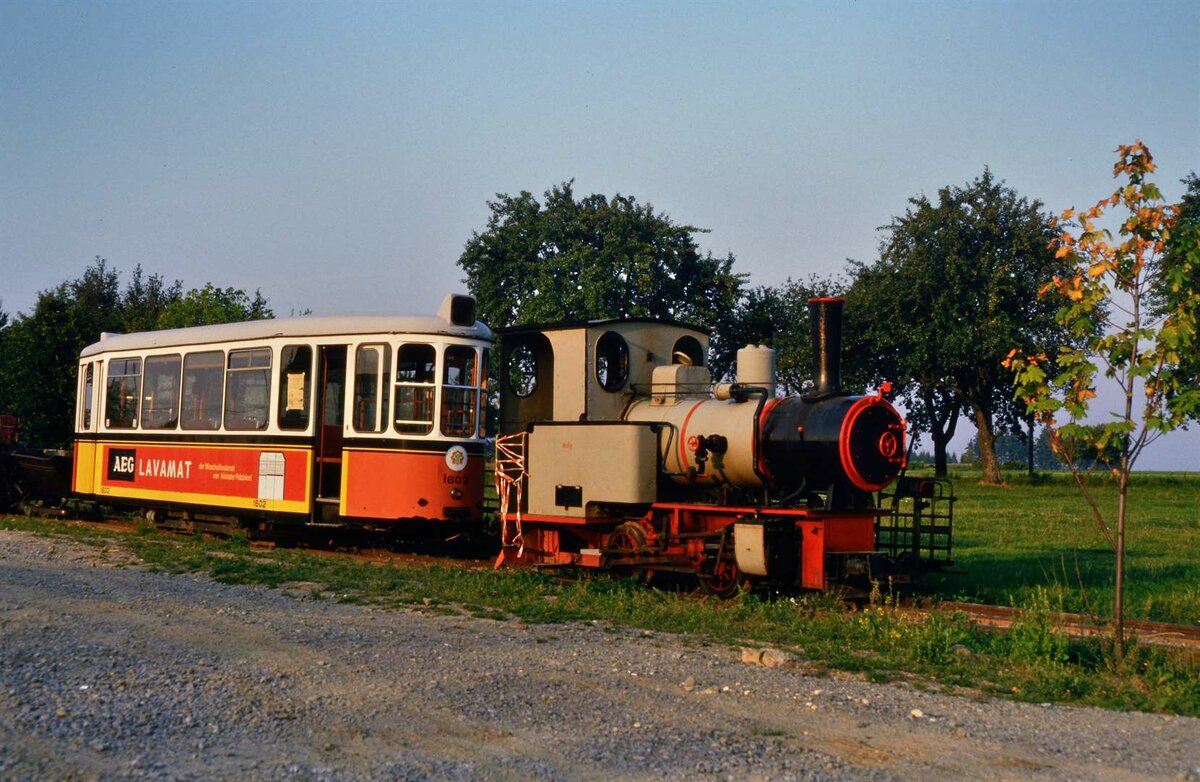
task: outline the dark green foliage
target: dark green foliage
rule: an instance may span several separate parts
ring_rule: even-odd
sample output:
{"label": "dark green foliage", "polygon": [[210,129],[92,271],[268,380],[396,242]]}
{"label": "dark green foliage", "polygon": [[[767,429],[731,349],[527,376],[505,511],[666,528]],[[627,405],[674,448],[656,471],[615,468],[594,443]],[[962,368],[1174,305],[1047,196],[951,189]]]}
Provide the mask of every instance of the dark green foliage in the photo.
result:
{"label": "dark green foliage", "polygon": [[942,457],[959,412],[966,413],[978,428],[984,480],[1000,480],[993,448],[993,435],[1013,427],[1025,414],[1012,400],[1011,373],[1000,365],[1014,345],[1036,352],[1066,341],[1054,317],[1060,303],[1056,297],[1038,298],[1038,289],[1066,266],[1048,247],[1054,233],[1039,201],[1027,201],[986,171],[964,187],[943,187],[934,202],[923,196],[910,199],[910,208],[887,227],[877,263],[855,266],[846,309],[859,318],[849,330],[860,342],[859,349],[874,359],[879,373],[901,384],[913,424],[932,434],[936,452]]}
{"label": "dark green foliage", "polygon": [[259,292],[252,299],[242,291],[215,289],[211,284],[183,295],[181,281],[167,286],[159,275],[145,276],[140,266],[135,268],[129,283],[122,291],[118,271],[110,267],[105,259],[97,257],[78,279],[66,281],[40,293],[32,313],[19,315],[11,323],[0,313],[0,412],[12,412],[21,419],[23,440],[44,447],[65,447],[72,438],[78,355],[83,348],[97,341],[103,332],[125,333],[171,327],[264,318],[273,316]]}
{"label": "dark green foliage", "polygon": [[744,276],[733,272],[734,257],[716,258],[710,253],[701,254],[694,237],[702,229],[673,223],[668,216],[631,197],[594,194],[576,200],[569,180],[546,191],[543,205],[525,190],[516,196],[497,194],[496,200],[487,202],[491,212],[486,231],[473,233],[457,263],[466,273],[465,283],[479,302],[481,320],[494,328],[520,324],[627,317],[670,318],[709,327],[721,334],[739,299]]}
{"label": "dark green foliage", "polygon": [[[1180,201],[1176,223],[1157,272],[1159,277],[1152,303],[1158,316],[1178,308],[1185,297],[1200,295],[1200,176],[1193,172],[1182,180],[1187,189]],[[1179,369],[1191,387],[1200,386],[1200,350],[1193,349],[1181,352]],[[1177,395],[1167,402],[1172,407],[1178,407],[1180,400]],[[1200,419],[1200,410],[1194,410],[1187,415],[1194,420]]]}
{"label": "dark green foliage", "polygon": [[[777,287],[759,286],[746,291],[728,325],[724,327],[719,345],[713,352],[711,363],[714,377],[731,376],[736,369],[736,351],[749,344],[763,344],[775,349],[778,380],[786,394],[799,394],[812,379],[812,349],[807,300],[812,297],[840,295],[841,287],[837,280],[811,277],[805,282],[789,280]],[[850,388],[852,380],[844,374],[843,379]]]}
{"label": "dark green foliage", "polygon": [[207,282],[202,289],[194,289],[173,301],[162,310],[157,319],[156,329],[179,328],[271,318],[273,315],[260,291],[256,290],[253,299],[244,291],[229,287],[222,290]]}

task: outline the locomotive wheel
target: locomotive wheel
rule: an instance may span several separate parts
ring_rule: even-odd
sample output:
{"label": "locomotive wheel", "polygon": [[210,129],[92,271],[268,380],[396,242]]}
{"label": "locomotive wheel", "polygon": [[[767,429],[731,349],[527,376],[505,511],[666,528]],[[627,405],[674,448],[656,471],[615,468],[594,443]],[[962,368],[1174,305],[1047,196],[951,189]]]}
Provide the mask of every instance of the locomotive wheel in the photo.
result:
{"label": "locomotive wheel", "polygon": [[616,527],[610,535],[606,543],[605,550],[606,555],[623,557],[636,554],[645,551],[648,539],[645,529],[638,522],[624,522]]}
{"label": "locomotive wheel", "polygon": [[[605,546],[605,556],[610,557],[631,558],[647,551],[648,537],[645,528],[637,522],[629,521],[617,526],[610,535]],[[654,575],[654,570],[626,561],[609,566],[614,571],[630,573],[645,583],[650,583]]]}
{"label": "locomotive wheel", "polygon": [[715,551],[697,571],[697,576],[702,589],[720,599],[729,599],[737,595],[741,588],[741,575],[738,569],[732,545],[731,537],[726,530],[721,536]]}
{"label": "locomotive wheel", "polygon": [[699,582],[704,590],[720,599],[729,599],[735,597],[741,590],[740,575],[735,562],[731,559],[715,561],[712,573],[698,573]]}

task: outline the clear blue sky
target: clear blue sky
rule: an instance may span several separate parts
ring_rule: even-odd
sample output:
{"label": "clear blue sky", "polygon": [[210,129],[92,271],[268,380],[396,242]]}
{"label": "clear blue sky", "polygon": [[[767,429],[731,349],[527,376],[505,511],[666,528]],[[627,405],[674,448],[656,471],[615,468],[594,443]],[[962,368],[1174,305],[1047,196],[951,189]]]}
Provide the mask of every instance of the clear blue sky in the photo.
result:
{"label": "clear blue sky", "polygon": [[986,166],[1020,193],[1055,209],[1093,203],[1111,189],[1115,145],[1141,137],[1156,155],[1166,196],[1180,195],[1179,178],[1200,167],[1200,2],[1183,2],[688,2],[67,2],[0,0],[0,307],[11,313],[31,309],[38,291],[77,276],[97,254],[127,274],[137,264],[170,280],[262,290],[278,314],[306,307],[318,313],[429,311],[447,290],[463,288],[455,261],[468,237],[487,223],[487,200],[498,192],[534,191],[574,177],[578,193],[632,194],[681,222],[710,229],[700,243],[717,254],[732,252],[754,285],[839,271],[847,258],[872,259],[882,225],[905,208],[907,197],[974,179]]}

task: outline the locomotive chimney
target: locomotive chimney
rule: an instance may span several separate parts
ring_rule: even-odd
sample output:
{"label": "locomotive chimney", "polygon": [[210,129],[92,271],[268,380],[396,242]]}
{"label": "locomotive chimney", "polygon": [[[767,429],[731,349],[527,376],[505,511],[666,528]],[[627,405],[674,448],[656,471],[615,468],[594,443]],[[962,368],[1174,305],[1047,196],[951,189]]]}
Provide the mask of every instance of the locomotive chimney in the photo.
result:
{"label": "locomotive chimney", "polygon": [[837,297],[810,298],[808,302],[810,314],[813,351],[813,370],[815,381],[815,386],[809,396],[819,397],[841,393],[840,368],[842,315],[844,299]]}

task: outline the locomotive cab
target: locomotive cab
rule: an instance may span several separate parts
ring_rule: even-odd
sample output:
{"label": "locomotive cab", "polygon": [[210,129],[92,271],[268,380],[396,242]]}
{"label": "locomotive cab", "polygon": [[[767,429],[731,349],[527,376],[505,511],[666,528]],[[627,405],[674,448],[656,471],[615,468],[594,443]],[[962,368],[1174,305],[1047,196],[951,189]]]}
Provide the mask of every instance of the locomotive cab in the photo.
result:
{"label": "locomotive cab", "polygon": [[576,518],[606,516],[616,513],[640,512],[659,498],[661,426],[656,421],[631,419],[626,413],[635,401],[655,399],[658,405],[708,397],[712,377],[702,363],[708,346],[708,333],[685,325],[647,320],[604,320],[585,323],[519,327],[500,331],[502,391],[500,417],[502,435],[523,435],[530,474],[538,474],[522,495],[522,512]]}

